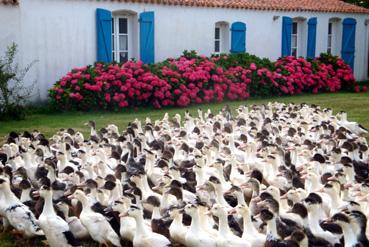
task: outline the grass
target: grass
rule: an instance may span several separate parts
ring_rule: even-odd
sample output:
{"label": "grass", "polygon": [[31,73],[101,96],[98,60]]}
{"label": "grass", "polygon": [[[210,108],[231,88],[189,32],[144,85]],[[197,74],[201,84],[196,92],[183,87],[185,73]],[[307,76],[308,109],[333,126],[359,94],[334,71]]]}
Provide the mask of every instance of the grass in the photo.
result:
{"label": "grass", "polygon": [[[49,137],[61,128],[67,128],[71,127],[81,132],[87,136],[90,130],[83,124],[89,120],[95,120],[98,128],[104,127],[108,124],[113,123],[117,125],[121,131],[126,127],[129,122],[137,118],[143,121],[147,116],[154,120],[162,118],[166,111],[172,116],[177,113],[183,114],[187,109],[195,115],[199,105],[195,105],[187,108],[170,108],[159,110],[146,109],[130,110],[118,113],[93,112],[85,113],[77,112],[50,114],[33,114],[28,116],[26,120],[16,121],[0,122],[0,140],[4,140],[9,132],[13,130],[19,132],[27,130],[30,131],[36,129],[40,131]],[[322,107],[329,107],[333,109],[335,113],[342,111],[346,111],[350,120],[359,122],[365,127],[369,128],[369,93],[360,94],[346,93],[337,93],[333,94],[306,95],[286,97],[278,97],[266,99],[253,99],[245,101],[241,101],[220,103],[214,103],[200,106],[204,110],[209,108],[214,112],[219,111],[226,103],[233,109],[242,104],[246,105],[266,103],[270,101],[275,101],[289,103],[303,103],[316,104]],[[30,245],[17,245],[8,235],[4,235],[0,240],[0,247],[11,247],[20,246],[24,247],[33,246],[46,246],[39,242],[34,242]],[[99,246],[96,244],[87,244],[86,246]]]}

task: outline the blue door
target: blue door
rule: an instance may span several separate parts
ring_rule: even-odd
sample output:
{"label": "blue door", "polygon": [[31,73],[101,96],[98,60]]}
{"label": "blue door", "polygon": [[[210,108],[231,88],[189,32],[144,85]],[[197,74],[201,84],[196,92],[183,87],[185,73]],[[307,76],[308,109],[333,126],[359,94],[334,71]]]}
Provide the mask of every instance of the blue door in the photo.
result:
{"label": "blue door", "polygon": [[356,25],[356,20],[352,18],[345,18],[343,22],[342,44],[342,48],[341,55],[345,62],[354,70],[355,50],[355,45]]}
{"label": "blue door", "polygon": [[242,53],[246,51],[246,24],[242,22],[234,22],[231,27],[231,53]]}

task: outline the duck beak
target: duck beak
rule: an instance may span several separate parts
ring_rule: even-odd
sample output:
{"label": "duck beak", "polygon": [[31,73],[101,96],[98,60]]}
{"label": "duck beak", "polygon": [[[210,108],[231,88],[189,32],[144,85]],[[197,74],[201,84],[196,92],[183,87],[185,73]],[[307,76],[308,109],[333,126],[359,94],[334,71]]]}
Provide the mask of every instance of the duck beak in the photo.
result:
{"label": "duck beak", "polygon": [[360,196],[362,197],[358,197],[357,201],[360,202],[366,202],[367,200],[366,196]]}
{"label": "duck beak", "polygon": [[350,183],[348,183],[344,185],[344,188],[347,189],[352,187],[352,184]]}
{"label": "duck beak", "polygon": [[127,217],[128,216],[128,212],[124,212],[126,213],[121,213],[120,212],[119,217]]}
{"label": "duck beak", "polygon": [[286,237],[283,239],[287,241],[291,240],[291,235]]}
{"label": "duck beak", "polygon": [[224,192],[224,195],[231,195],[232,193],[232,191],[230,190],[228,190]]}
{"label": "duck beak", "polygon": [[228,213],[229,215],[233,215],[237,213],[236,209],[233,208],[229,210]]}
{"label": "duck beak", "polygon": [[113,211],[113,208],[110,206],[109,206],[103,210],[105,213],[108,213]]}
{"label": "duck beak", "polygon": [[204,214],[210,216],[212,215],[212,212],[210,211],[208,211]]}
{"label": "duck beak", "polygon": [[261,200],[262,199],[258,196],[254,198],[255,203],[256,202],[260,202]]}
{"label": "duck beak", "polygon": [[321,222],[323,223],[333,223],[332,219],[326,219]]}
{"label": "duck beak", "polygon": [[288,197],[287,198],[287,193],[283,194],[281,197],[280,195],[280,199],[287,199]]}
{"label": "duck beak", "polygon": [[247,183],[243,183],[245,184],[241,184],[240,187],[242,189],[250,188],[249,187]]}
{"label": "duck beak", "polygon": [[318,190],[316,191],[319,192],[324,192],[324,187],[323,187]]}
{"label": "duck beak", "polygon": [[[152,190],[157,191],[160,189],[160,186],[156,186],[152,187]],[[166,188],[166,186],[163,187]]]}
{"label": "duck beak", "polygon": [[336,180],[334,176],[332,176],[326,179],[329,181],[331,181]]}
{"label": "duck beak", "polygon": [[74,199],[76,199],[73,194],[69,195],[66,197],[71,200]]}
{"label": "duck beak", "polygon": [[36,197],[40,197],[40,195],[39,191],[35,191],[31,193],[33,194],[32,195]]}
{"label": "duck beak", "polygon": [[355,184],[353,187],[353,191],[360,191],[361,187],[361,185],[359,184]]}
{"label": "duck beak", "polygon": [[196,190],[199,191],[205,191],[205,186],[203,185],[199,185],[201,186],[196,186]]}
{"label": "duck beak", "polygon": [[302,167],[299,172],[300,172],[301,175],[307,175],[307,171],[305,169],[304,171]]}

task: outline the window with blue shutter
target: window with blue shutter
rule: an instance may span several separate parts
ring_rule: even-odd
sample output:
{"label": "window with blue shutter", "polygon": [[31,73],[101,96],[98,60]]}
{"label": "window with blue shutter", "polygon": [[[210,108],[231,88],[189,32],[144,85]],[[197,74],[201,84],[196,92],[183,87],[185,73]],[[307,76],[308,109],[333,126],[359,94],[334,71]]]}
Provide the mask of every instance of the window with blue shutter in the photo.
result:
{"label": "window with blue shutter", "polygon": [[282,20],[282,57],[291,55],[291,45],[292,27],[292,22],[293,24],[292,18],[284,16]]}
{"label": "window with blue shutter", "polygon": [[241,53],[246,51],[246,24],[242,22],[236,22],[232,24],[231,29],[231,53]]}
{"label": "window with blue shutter", "polygon": [[103,9],[98,8],[97,10],[96,8],[96,22],[97,44],[97,61],[104,62],[112,62],[112,14],[110,11]]}
{"label": "window with blue shutter", "polygon": [[140,14],[139,23],[140,21],[140,59],[145,63],[154,63],[155,59],[155,54],[154,49],[155,51],[154,40],[154,12],[150,11],[151,12],[144,12]]}
{"label": "window with blue shutter", "polygon": [[353,70],[354,69],[355,51],[355,45],[356,25],[356,20],[352,18],[347,18],[343,21],[342,42],[342,48],[341,55],[344,60],[352,69]]}
{"label": "window with blue shutter", "polygon": [[307,58],[315,58],[316,46],[316,34],[317,22],[317,18],[315,17],[311,18],[310,18],[308,22],[308,32],[307,51]]}

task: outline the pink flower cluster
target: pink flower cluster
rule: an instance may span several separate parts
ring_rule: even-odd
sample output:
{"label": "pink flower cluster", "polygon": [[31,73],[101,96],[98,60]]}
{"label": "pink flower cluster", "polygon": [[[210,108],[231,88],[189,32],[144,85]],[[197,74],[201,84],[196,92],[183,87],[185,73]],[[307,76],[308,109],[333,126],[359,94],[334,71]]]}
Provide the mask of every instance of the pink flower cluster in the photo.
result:
{"label": "pink flower cluster", "polygon": [[267,68],[252,62],[246,65],[242,64],[235,64],[227,67],[221,66],[221,62],[226,60],[233,55],[209,58],[202,56],[190,57],[182,56],[177,59],[168,59],[164,62],[152,65],[146,65],[139,61],[130,61],[122,65],[97,63],[93,66],[88,66],[74,69],[56,83],[49,91],[50,98],[59,108],[84,110],[95,109],[104,109],[111,110],[129,107],[146,106],[152,106],[158,108],[169,106],[187,106],[192,103],[198,104],[216,101],[246,99],[251,96],[260,95],[291,95],[306,92],[316,93],[321,92],[335,92],[341,89],[343,83],[354,85],[355,81],[351,69],[340,59],[324,63],[321,58],[310,61],[301,58],[289,57],[281,58],[273,64],[274,68]]}

